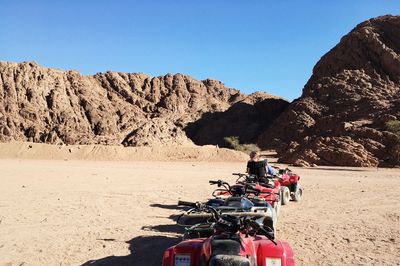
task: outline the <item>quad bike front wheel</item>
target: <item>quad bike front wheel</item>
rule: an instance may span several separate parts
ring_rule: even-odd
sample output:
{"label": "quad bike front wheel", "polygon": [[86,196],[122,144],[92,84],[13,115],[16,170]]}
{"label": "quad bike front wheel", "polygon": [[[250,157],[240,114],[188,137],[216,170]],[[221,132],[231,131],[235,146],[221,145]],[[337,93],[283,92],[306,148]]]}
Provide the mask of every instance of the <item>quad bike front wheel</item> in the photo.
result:
{"label": "quad bike front wheel", "polygon": [[280,193],[279,197],[279,201],[275,202],[275,206],[274,207],[277,218],[279,217],[281,205],[282,203],[282,193]]}
{"label": "quad bike front wheel", "polygon": [[282,205],[287,205],[289,203],[290,199],[290,191],[288,187],[287,186],[283,186],[282,189]]}
{"label": "quad bike front wheel", "polygon": [[297,202],[301,200],[303,192],[303,190],[300,184],[297,184],[296,188],[292,195],[292,200]]}
{"label": "quad bike front wheel", "polygon": [[271,208],[272,212],[272,215],[269,217],[265,217],[263,221],[263,224],[268,227],[271,228],[274,233],[275,236],[276,234],[277,217],[277,215],[274,208]]}

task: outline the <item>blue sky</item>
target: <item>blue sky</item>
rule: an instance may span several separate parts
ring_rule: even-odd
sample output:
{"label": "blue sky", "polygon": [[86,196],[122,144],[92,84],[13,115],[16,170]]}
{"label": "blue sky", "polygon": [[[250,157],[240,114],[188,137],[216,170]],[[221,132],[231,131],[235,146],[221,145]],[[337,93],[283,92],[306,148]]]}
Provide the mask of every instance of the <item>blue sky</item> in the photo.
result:
{"label": "blue sky", "polygon": [[400,11],[400,0],[338,0],[334,1],[312,0],[293,1],[287,0],[203,0],[105,1],[101,0],[39,1],[6,1],[0,0],[0,61],[35,61],[44,66],[65,69],[75,69],[84,74],[93,74],[109,70],[125,72],[140,72],[155,76],[171,73],[186,73],[197,79],[213,78],[220,80],[227,86],[239,89],[243,92],[265,91],[291,100],[300,96],[303,87],[312,73],[312,68],[321,57],[338,43],[341,37],[362,21],[377,16],[387,14],[399,15]]}

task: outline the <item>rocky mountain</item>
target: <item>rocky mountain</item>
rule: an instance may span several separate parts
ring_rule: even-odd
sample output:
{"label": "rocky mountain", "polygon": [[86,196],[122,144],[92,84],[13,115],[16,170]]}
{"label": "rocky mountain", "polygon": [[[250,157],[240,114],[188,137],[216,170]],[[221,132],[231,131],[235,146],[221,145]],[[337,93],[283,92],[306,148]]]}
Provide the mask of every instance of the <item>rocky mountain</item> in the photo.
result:
{"label": "rocky mountain", "polygon": [[[84,76],[75,71],[64,71],[42,67],[32,62],[16,63],[0,62],[0,141],[29,141],[54,144],[107,144],[133,146],[192,144],[185,131],[189,123],[195,123],[204,116],[212,116],[216,113],[220,114],[234,105],[249,98],[237,90],[225,87],[221,82],[209,79],[202,81],[195,80],[189,76],[180,74],[151,77],[147,75],[110,72],[97,74],[92,76]],[[252,100],[251,104],[275,98],[261,93],[257,99]],[[192,126],[191,133],[196,136],[196,141],[201,139]],[[282,110],[272,108],[276,113],[270,113],[276,117]],[[215,143],[215,141],[200,140],[202,144]],[[242,126],[247,127],[247,123],[242,121]],[[207,139],[207,131],[202,135]],[[249,124],[254,123],[250,119]]]}
{"label": "rocky mountain", "polygon": [[264,148],[277,147],[281,162],[293,163],[297,165],[308,165],[312,164],[354,166],[383,166],[400,164],[400,154],[399,137],[389,130],[388,123],[397,123],[400,118],[400,16],[393,16],[387,15],[366,21],[358,25],[337,44],[333,49],[323,56],[313,69],[313,74],[305,86],[301,97],[293,102],[274,123],[271,127],[264,131],[258,139],[259,145]]}

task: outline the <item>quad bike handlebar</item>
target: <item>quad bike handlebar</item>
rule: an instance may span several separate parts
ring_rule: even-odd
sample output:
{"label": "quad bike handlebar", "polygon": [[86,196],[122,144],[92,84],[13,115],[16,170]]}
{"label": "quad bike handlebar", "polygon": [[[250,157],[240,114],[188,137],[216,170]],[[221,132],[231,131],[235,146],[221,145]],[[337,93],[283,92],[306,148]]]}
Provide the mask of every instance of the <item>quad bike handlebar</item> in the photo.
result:
{"label": "quad bike handlebar", "polygon": [[[229,193],[230,195],[245,196],[249,194],[253,194],[258,195],[262,193],[260,189],[255,188],[253,184],[249,184],[247,183],[242,186],[244,186],[242,191],[238,190],[235,190],[236,186],[231,186],[226,182],[222,180],[219,180],[215,181],[211,180],[209,181],[210,185],[218,185],[218,187],[222,187],[224,188],[214,190],[212,194],[213,197],[217,197],[224,193],[225,192]],[[239,174],[242,175],[244,174]]]}
{"label": "quad bike handlebar", "polygon": [[196,207],[199,202],[195,202],[194,204],[194,202],[190,202],[184,201],[179,200],[178,203],[179,206],[185,206],[192,207]]}
{"label": "quad bike handlebar", "polygon": [[244,220],[244,225],[243,227],[248,230],[248,227],[252,228],[250,229],[255,229],[256,231],[260,231],[272,242],[276,245],[277,245],[277,243],[274,239],[275,237],[273,231],[270,227],[266,226],[262,226],[258,223],[256,221],[247,219],[248,220]]}
{"label": "quad bike handlebar", "polygon": [[209,184],[212,185],[218,185],[218,187],[225,187],[230,190],[230,186],[229,183],[226,182],[222,180],[218,180],[214,181],[215,180],[209,180]]}
{"label": "quad bike handlebar", "polygon": [[[248,181],[248,183],[253,183],[256,182],[256,181],[262,185],[261,179],[257,181],[257,178],[253,175],[244,174],[240,173],[234,173],[231,175],[235,175],[239,176],[237,180],[236,181],[237,184],[241,178],[244,177],[245,177],[246,186]],[[249,184],[251,186],[248,187],[247,188],[250,193],[256,194],[273,194],[269,192],[263,192],[255,188],[252,188],[251,185]],[[275,176],[270,175],[265,178],[267,179],[271,179],[280,178],[279,176],[273,175]],[[250,191],[254,189],[256,190],[255,193],[252,191]],[[266,187],[268,187],[268,185],[264,185]]]}
{"label": "quad bike handlebar", "polygon": [[245,194],[249,194],[249,193],[257,195],[261,194],[262,192],[261,190],[254,187],[253,185],[249,184],[245,184]]}
{"label": "quad bike handlebar", "polygon": [[182,214],[181,216],[188,217],[194,217],[215,218],[215,220],[217,220],[228,215],[228,216],[243,217],[250,217],[257,218],[268,217],[271,215],[267,213],[255,212],[245,212],[225,213],[221,213],[213,207],[208,205],[204,203],[196,202],[197,203],[182,201],[178,201],[178,205],[187,206],[193,207],[192,208]]}
{"label": "quad bike handlebar", "polygon": [[227,192],[230,194],[228,195],[232,195],[230,191],[224,188],[225,189],[216,189],[212,192],[212,196],[215,198],[219,198],[220,196],[225,194]]}
{"label": "quad bike handlebar", "polygon": [[180,223],[182,217],[190,217],[209,218],[214,218],[212,219],[216,221],[219,219],[220,215],[217,211],[217,210],[206,204],[205,203],[197,202],[196,203],[184,201],[178,201],[178,205],[193,207],[191,208],[179,216],[177,220],[177,224],[181,226],[188,226],[188,225]]}
{"label": "quad bike handlebar", "polygon": [[222,180],[218,180],[214,181],[215,180],[210,180],[209,183],[211,185],[217,185],[218,187],[222,187],[224,188],[214,190],[212,193],[213,198],[214,197],[217,197],[221,194],[217,194],[219,193],[223,194],[224,192],[228,192],[231,196],[232,194],[232,189],[230,185],[226,182]]}
{"label": "quad bike handlebar", "polygon": [[[231,213],[224,214],[220,214],[220,218],[226,217],[227,215],[237,217],[244,217],[261,218],[270,217],[272,216],[268,213],[264,213],[258,212],[260,213],[252,212],[229,212]],[[214,214],[210,213],[185,213],[187,212],[183,213],[182,217],[199,218],[212,218]]]}
{"label": "quad bike handlebar", "polygon": [[[190,230],[195,230],[195,228],[200,227],[208,226],[211,228],[218,229],[220,232],[233,233],[241,232],[247,234],[252,231],[255,235],[258,232],[270,239],[275,245],[273,230],[265,225],[261,225],[254,220],[256,219],[270,217],[270,214],[266,213],[246,212],[240,212],[222,213],[214,208],[203,203],[195,202],[197,203],[183,201],[179,201],[178,204],[186,206],[195,206],[178,217],[177,224],[184,227],[190,226]],[[208,220],[206,222],[193,225],[189,225],[181,224],[179,220],[183,217],[188,218],[204,218]]]}
{"label": "quad bike handlebar", "polygon": [[248,174],[238,173],[232,173],[232,175],[235,175],[240,177],[243,176],[247,175]]}
{"label": "quad bike handlebar", "polygon": [[254,175],[250,175],[241,173],[233,173],[231,174],[239,177],[236,179],[236,183],[238,183],[240,179],[242,179],[244,176],[244,180],[247,182],[253,182],[257,179],[256,178]]}

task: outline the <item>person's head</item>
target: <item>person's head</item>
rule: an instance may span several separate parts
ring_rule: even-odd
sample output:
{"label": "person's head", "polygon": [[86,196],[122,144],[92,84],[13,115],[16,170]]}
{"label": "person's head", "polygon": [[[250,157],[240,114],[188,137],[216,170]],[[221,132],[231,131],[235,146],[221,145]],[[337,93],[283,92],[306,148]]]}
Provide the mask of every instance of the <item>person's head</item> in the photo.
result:
{"label": "person's head", "polygon": [[250,159],[253,160],[257,160],[259,157],[259,155],[257,151],[251,151],[250,154]]}

